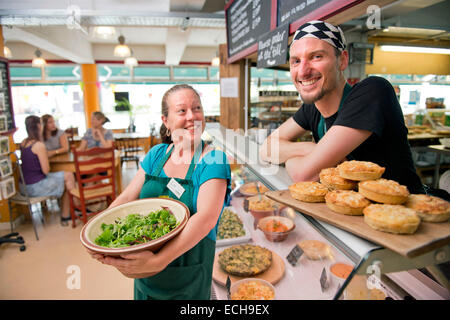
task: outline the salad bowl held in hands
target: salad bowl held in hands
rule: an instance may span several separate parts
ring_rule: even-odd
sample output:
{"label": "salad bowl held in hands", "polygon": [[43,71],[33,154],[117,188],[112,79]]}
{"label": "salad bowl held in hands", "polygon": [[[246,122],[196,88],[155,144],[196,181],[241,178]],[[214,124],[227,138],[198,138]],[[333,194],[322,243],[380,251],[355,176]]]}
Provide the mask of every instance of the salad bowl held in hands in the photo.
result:
{"label": "salad bowl held in hands", "polygon": [[123,254],[134,253],[146,250],[154,252],[158,251],[165,243],[179,234],[185,226],[190,216],[189,208],[181,202],[173,199],[165,198],[149,198],[134,201],[106,210],[92,218],[81,230],[80,239],[82,243],[87,249],[104,255],[115,256]]}

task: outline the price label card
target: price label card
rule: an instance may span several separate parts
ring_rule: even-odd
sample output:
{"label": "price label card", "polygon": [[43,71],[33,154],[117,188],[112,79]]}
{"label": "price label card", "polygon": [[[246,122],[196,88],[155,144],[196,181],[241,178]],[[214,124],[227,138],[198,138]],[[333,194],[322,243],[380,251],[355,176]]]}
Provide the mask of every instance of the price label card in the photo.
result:
{"label": "price label card", "polygon": [[325,267],[324,267],[321,274],[320,279],[320,284],[322,292],[324,292],[329,286],[327,279],[328,280],[326,269]]}
{"label": "price label card", "polygon": [[227,293],[227,297],[229,301],[231,297],[230,296],[231,281],[229,276],[227,276],[226,285]]}
{"label": "price label card", "polygon": [[181,197],[185,190],[174,178],[172,178],[167,185],[168,189],[176,196],[178,197],[178,199]]}
{"label": "price label card", "polygon": [[293,266],[295,266],[302,255],[303,254],[303,250],[297,245],[295,245],[293,249],[291,251],[286,258],[287,258],[288,262]]}

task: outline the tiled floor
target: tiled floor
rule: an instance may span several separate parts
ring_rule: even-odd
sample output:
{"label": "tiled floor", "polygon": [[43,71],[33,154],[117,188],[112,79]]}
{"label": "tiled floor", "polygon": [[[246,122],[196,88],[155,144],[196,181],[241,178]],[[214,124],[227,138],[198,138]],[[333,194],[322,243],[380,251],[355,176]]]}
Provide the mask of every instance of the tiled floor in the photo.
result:
{"label": "tiled floor", "polygon": [[[82,226],[79,222],[76,228],[59,226],[59,212],[47,212],[45,216],[45,225],[39,225],[38,232],[40,240],[36,240],[31,221],[24,221],[16,230],[25,240],[26,250],[21,252],[18,244],[1,244],[0,249],[0,299],[133,299],[133,280],[125,277],[114,268],[100,263],[92,259],[81,244],[79,237]],[[136,172],[136,168],[132,162],[123,167],[123,184],[125,188]],[[10,230],[0,230],[0,235],[8,234]]]}

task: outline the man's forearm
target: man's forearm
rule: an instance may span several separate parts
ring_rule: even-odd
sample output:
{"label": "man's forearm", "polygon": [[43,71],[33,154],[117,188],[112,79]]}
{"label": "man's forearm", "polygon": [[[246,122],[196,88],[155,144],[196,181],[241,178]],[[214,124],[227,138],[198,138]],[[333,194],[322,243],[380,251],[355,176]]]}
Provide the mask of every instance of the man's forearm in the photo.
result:
{"label": "man's forearm", "polygon": [[260,154],[262,160],[277,164],[285,163],[289,159],[295,157],[301,157],[306,155],[310,153],[314,148],[316,144],[312,142],[294,142],[280,139],[268,138],[261,147]]}

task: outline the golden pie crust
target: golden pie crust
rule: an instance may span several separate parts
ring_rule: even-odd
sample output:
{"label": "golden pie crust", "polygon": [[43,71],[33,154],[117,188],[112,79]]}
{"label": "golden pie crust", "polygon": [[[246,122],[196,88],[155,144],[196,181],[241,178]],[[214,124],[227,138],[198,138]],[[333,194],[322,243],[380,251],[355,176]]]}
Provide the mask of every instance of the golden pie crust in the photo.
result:
{"label": "golden pie crust", "polygon": [[450,216],[450,203],[440,198],[423,194],[411,194],[405,204],[405,206],[414,210],[415,210],[422,220],[422,221],[433,222],[443,222],[447,221]]}
{"label": "golden pie crust", "polygon": [[376,230],[397,234],[411,234],[415,232],[419,226],[421,220],[414,210],[401,205],[371,204],[363,210],[364,216],[364,221],[371,227]]}
{"label": "golden pie crust", "polygon": [[361,194],[357,192],[349,190],[335,190],[327,193],[325,197],[326,204],[328,208],[335,212],[347,215],[362,215],[364,208],[372,203]]}
{"label": "golden pie crust", "polygon": [[341,177],[351,180],[361,181],[379,179],[385,171],[385,168],[380,166],[377,164],[371,162],[351,160],[352,161],[346,161],[337,166],[337,168]]}
{"label": "golden pie crust", "polygon": [[336,168],[325,168],[327,169],[322,169],[319,175],[320,179],[320,183],[324,184],[326,186],[331,190],[352,190],[357,188],[357,182],[343,178],[339,174],[339,170]]}
{"label": "golden pie crust", "polygon": [[299,241],[298,245],[303,251],[307,258],[311,260],[320,260],[325,259],[331,257],[331,249],[329,245],[320,241],[316,240],[305,240],[300,242]]}
{"label": "golden pie crust", "polygon": [[255,196],[248,198],[249,204],[249,210],[260,211],[272,211],[278,209],[279,205],[277,202],[269,198],[264,195],[262,195],[260,201],[259,196]]}
{"label": "golden pie crust", "polygon": [[305,181],[307,182],[298,182],[294,184],[289,186],[289,190],[291,195],[294,199],[306,202],[325,202],[325,196],[328,192],[328,188],[324,185],[318,182]]}
{"label": "golden pie crust", "polygon": [[407,187],[399,184],[398,182],[381,178],[376,180],[363,181],[358,184],[358,189],[361,194],[370,200],[381,203],[388,204],[402,204],[406,202],[408,198],[409,194]]}

